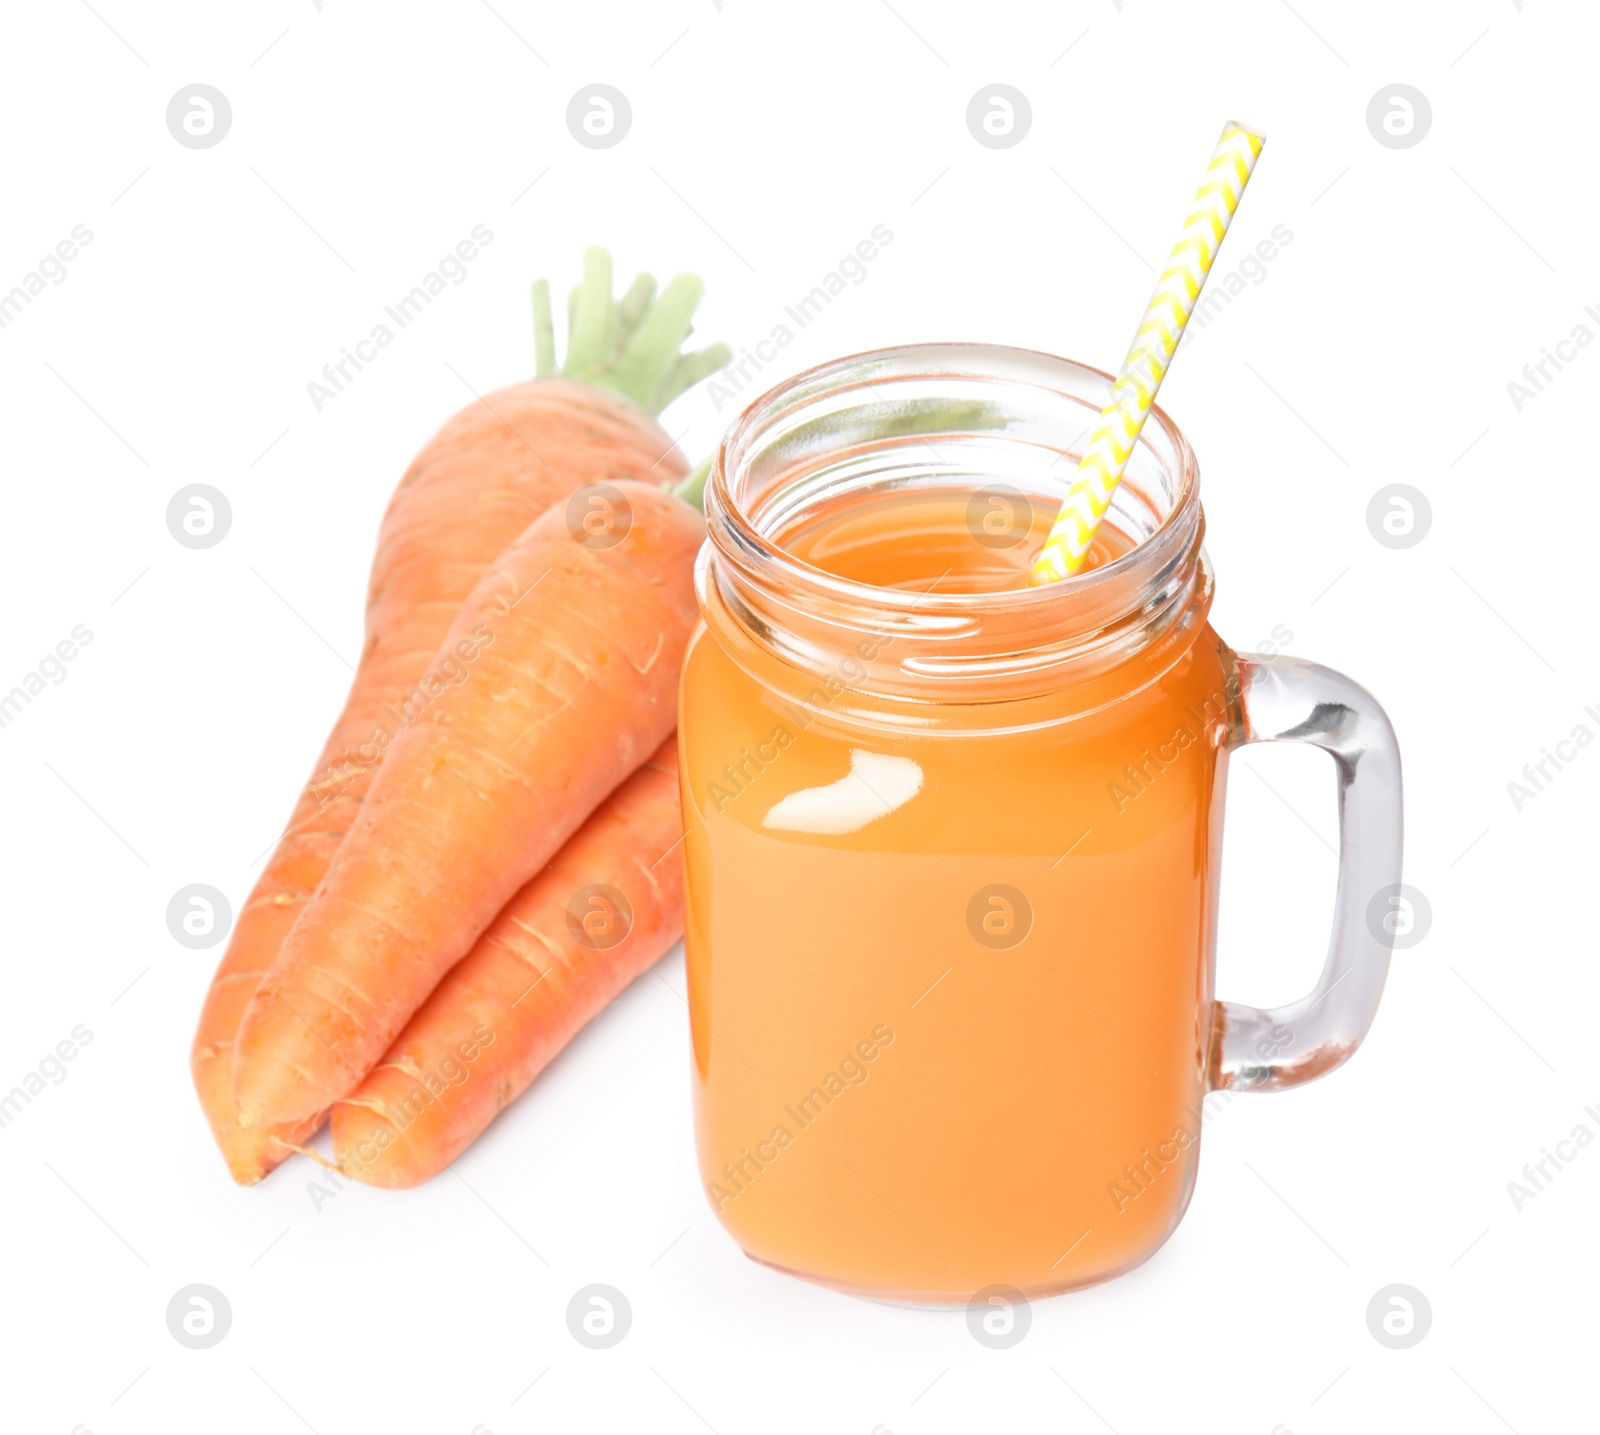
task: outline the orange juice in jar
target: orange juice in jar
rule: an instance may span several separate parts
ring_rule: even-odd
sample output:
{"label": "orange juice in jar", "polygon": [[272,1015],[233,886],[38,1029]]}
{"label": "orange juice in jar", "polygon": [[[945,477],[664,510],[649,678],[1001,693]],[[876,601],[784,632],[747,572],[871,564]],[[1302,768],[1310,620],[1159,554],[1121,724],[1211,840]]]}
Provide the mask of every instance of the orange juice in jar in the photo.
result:
{"label": "orange juice in jar", "polygon": [[[1399,881],[1399,778],[1393,735],[1374,700],[1351,682],[1314,665],[1234,655],[1206,622],[1212,595],[1192,451],[1156,410],[1085,570],[1061,584],[1026,587],[1027,564],[1041,544],[1110,380],[1062,359],[992,347],[953,345],[883,351],[824,366],[758,400],[727,436],[707,490],[708,544],[698,570],[702,624],[684,667],[680,729],[697,1143],[703,1184],[719,1219],[754,1259],[856,1293],[948,1304],[994,1291],[1031,1296],[1102,1281],[1143,1261],[1174,1231],[1194,1188],[1204,1094],[1219,1087],[1274,1089],[1331,1070],[1360,1043],[1382,987],[1390,938],[1366,913]],[[1340,768],[1344,847],[1334,940],[1318,990],[1287,1009],[1262,1012],[1212,1000],[1212,976],[1227,753],[1241,742],[1282,737],[1327,747]]]}

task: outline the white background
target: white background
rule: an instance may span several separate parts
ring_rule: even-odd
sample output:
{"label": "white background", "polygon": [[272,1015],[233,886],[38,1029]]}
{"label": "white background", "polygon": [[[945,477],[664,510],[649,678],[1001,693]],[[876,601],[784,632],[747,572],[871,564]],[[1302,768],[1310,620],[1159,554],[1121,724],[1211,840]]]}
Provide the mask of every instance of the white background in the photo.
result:
{"label": "white background", "polygon": [[[7,913],[0,1090],[82,1022],[94,1040],[0,1135],[5,1243],[0,1424],[26,1432],[607,1430],[933,1432],[979,1429],[1536,1432],[1591,1423],[1597,1146],[1516,1211],[1506,1186],[1598,1104],[1592,812],[1600,749],[1588,748],[1518,813],[1506,784],[1600,705],[1591,593],[1597,511],[1586,411],[1600,378],[1600,349],[1587,349],[1518,413],[1505,387],[1594,304],[1593,11],[1550,3],[1008,3],[679,1],[633,5],[267,3],[246,7],[68,0],[6,11],[4,289],[81,223],[94,240],[0,335],[4,395],[0,690],[82,623],[94,639],[0,736]],[[709,284],[699,334],[750,345],[877,223],[895,238],[769,374],[901,339],[980,339],[1049,349],[1107,367],[1119,359],[1221,123],[1236,116],[1270,135],[1218,273],[1281,223],[1294,239],[1180,357],[1162,398],[1201,454],[1220,632],[1241,649],[1283,626],[1289,651],[1345,669],[1381,697],[1401,734],[1408,789],[1406,877],[1432,904],[1431,930],[1397,959],[1372,1037],[1350,1067],[1300,1092],[1233,1100],[1208,1127],[1197,1196],[1177,1236],[1140,1271],[1100,1289],[1037,1304],[1029,1337],[1007,1352],[979,1346],[960,1313],[899,1310],[820,1291],[749,1264],[715,1223],[692,1169],[681,954],[625,994],[449,1174],[410,1194],[351,1188],[318,1203],[300,1157],[252,1191],[230,1185],[190,1091],[187,1045],[216,951],[187,951],[167,934],[167,899],[197,881],[243,900],[349,682],[376,520],[410,454],[464,401],[532,372],[527,281],[574,282],[585,243],[612,246],[620,276],[694,268]],[[1219,989],[1234,1000],[1278,1002],[1305,990],[1320,962],[1335,867],[1331,782],[1316,754],[1254,750],[1232,779]],[[319,414],[305,385],[477,223],[495,239],[451,290]],[[592,1281],[625,1290],[635,1323],[612,1351],[582,1349],[566,1332],[566,1301]],[[565,129],[567,99],[597,80],[630,97],[633,129],[613,150],[582,149]],[[226,492],[234,526],[213,550],[184,549],[164,526],[168,497],[191,481]],[[1004,152],[980,147],[963,120],[975,90],[1003,80],[1031,98],[1032,132]],[[164,125],[168,98],[197,81],[229,96],[233,128],[215,149],[182,148]],[[221,1345],[193,1352],[167,1333],[167,1300],[194,1281],[225,1291],[234,1321]],[[1373,492],[1398,479],[1429,496],[1433,526],[1410,550],[1381,547],[1364,519]],[[1393,1352],[1368,1334],[1367,1301],[1395,1281],[1426,1293],[1433,1325],[1420,1345]],[[1368,99],[1398,80],[1430,98],[1432,130],[1412,149],[1385,148],[1366,127]],[[698,457],[735,411],[699,390],[666,416]],[[1027,1149],[994,1181],[1028,1180]]]}

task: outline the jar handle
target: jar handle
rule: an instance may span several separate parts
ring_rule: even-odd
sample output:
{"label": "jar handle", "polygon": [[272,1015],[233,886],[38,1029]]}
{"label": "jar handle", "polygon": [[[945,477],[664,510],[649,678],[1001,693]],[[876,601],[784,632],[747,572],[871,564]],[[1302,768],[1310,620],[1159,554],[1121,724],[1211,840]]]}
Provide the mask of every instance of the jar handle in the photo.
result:
{"label": "jar handle", "polygon": [[1370,693],[1343,675],[1321,666],[1291,658],[1241,654],[1236,656],[1240,721],[1230,734],[1230,748],[1254,742],[1303,741],[1326,750],[1335,760],[1339,799],[1340,864],[1330,945],[1318,983],[1311,993],[1293,1004],[1266,1010],[1220,1001],[1213,1003],[1208,1077],[1210,1089],[1279,1090],[1304,1083],[1337,1068],[1356,1050],[1370,1028],[1386,978],[1394,931],[1384,918],[1399,893],[1402,856],[1402,786],[1398,745],[1387,716]]}

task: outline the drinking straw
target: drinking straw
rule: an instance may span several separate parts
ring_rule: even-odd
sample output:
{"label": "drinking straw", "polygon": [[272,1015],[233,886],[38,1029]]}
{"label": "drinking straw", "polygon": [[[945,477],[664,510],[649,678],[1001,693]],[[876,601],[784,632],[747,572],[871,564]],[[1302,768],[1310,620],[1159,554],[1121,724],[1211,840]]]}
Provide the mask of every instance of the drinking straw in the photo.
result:
{"label": "drinking straw", "polygon": [[1065,579],[1082,565],[1108,508],[1266,139],[1260,134],[1231,120],[1224,128],[1188,216],[1154,292],[1049,535],[1029,574],[1031,586]]}

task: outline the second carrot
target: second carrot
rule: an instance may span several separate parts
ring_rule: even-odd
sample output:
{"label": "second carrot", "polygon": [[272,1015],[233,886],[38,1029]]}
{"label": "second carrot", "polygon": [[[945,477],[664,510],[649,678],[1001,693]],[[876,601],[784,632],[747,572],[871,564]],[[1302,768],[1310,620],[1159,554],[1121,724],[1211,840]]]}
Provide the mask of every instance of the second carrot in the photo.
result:
{"label": "second carrot", "polygon": [[584,491],[539,518],[489,570],[467,602],[444,646],[472,648],[468,679],[449,690],[394,739],[353,829],[263,981],[241,1025],[235,1051],[234,1096],[242,1120],[284,1122],[313,1115],[355,1089],[446,971],[463,956],[512,894],[545,865],[602,799],[648,757],[674,728],[679,667],[694,619],[692,569],[704,528],[699,512],[660,488],[623,480]]}

